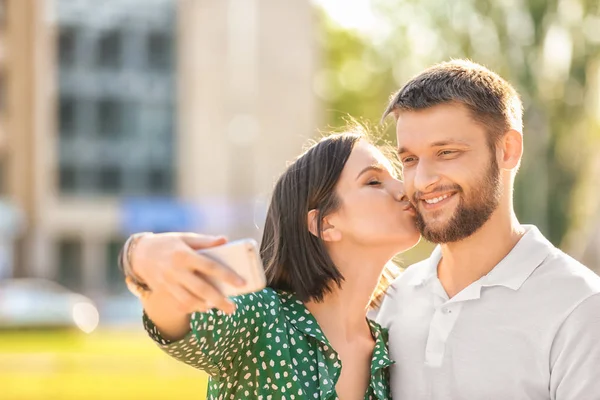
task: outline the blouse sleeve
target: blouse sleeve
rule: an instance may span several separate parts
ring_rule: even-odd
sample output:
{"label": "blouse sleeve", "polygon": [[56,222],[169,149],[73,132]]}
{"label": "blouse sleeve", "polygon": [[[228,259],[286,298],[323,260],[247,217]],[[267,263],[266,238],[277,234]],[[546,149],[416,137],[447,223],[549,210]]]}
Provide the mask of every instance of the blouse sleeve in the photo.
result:
{"label": "blouse sleeve", "polygon": [[268,327],[276,317],[275,307],[278,302],[273,301],[265,295],[266,290],[232,298],[237,306],[235,313],[228,315],[217,310],[212,310],[202,313],[197,312],[192,314],[190,320],[190,332],[182,339],[175,341],[170,341],[164,338],[145,313],[143,319],[145,329],[149,335],[160,348],[170,356],[191,366],[206,372],[212,376],[222,375],[235,366],[236,357],[256,345],[260,336],[260,332]]}

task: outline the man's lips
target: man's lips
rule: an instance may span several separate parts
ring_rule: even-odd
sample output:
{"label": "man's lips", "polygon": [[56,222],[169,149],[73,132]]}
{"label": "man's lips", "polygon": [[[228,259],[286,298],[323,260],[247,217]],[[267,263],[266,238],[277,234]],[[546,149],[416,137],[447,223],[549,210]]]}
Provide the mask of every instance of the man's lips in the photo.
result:
{"label": "man's lips", "polygon": [[449,202],[458,192],[445,192],[443,193],[437,193],[429,194],[425,196],[421,196],[418,200],[419,206],[427,210],[435,209],[441,207]]}
{"label": "man's lips", "polygon": [[457,193],[457,192],[458,191],[455,190],[451,191],[445,191],[433,192],[428,194],[422,195],[417,198],[417,201],[424,201],[428,203],[435,202],[436,200],[439,201],[443,200],[444,198],[449,197]]}

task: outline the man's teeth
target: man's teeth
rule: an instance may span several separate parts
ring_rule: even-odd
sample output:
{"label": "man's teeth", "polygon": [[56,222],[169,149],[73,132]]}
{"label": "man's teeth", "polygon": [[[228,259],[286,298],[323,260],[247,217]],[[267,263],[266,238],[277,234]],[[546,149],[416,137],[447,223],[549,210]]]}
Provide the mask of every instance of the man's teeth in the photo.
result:
{"label": "man's teeth", "polygon": [[423,200],[428,204],[435,204],[451,196],[449,195],[451,194],[447,194],[436,198],[430,199]]}

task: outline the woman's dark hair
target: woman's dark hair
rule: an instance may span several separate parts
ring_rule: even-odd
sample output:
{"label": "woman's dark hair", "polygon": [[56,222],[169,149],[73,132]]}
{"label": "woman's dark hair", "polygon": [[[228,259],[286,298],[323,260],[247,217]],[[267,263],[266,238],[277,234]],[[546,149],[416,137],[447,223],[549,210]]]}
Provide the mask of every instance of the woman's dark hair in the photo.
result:
{"label": "woman's dark hair", "polygon": [[[267,214],[260,251],[265,267],[268,287],[294,292],[301,301],[322,301],[325,294],[331,290],[333,285],[341,285],[343,277],[329,256],[321,236],[323,217],[337,210],[340,205],[335,189],[344,167],[355,145],[364,136],[359,133],[343,133],[329,136],[316,143],[290,165],[278,180],[275,186]],[[315,236],[309,231],[308,220],[308,212],[314,209],[318,214],[317,229],[320,237]]]}
{"label": "woman's dark hair", "polygon": [[[344,278],[329,256],[321,235],[323,218],[339,208],[340,202],[335,189],[345,165],[356,143],[362,139],[368,140],[363,132],[358,131],[331,135],[324,138],[310,148],[290,165],[276,183],[267,214],[260,251],[265,267],[268,287],[293,292],[302,301],[322,301],[325,294],[331,291],[335,284],[340,287]],[[318,212],[317,226],[318,238],[309,231],[308,214],[311,209]],[[382,277],[390,274],[386,272]]]}

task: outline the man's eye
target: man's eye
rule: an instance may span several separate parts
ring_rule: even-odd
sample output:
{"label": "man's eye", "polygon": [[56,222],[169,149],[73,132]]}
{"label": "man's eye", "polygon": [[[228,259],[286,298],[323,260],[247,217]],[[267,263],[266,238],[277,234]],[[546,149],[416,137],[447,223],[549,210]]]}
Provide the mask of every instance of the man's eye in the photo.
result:
{"label": "man's eye", "polygon": [[410,163],[414,161],[415,161],[415,157],[407,157],[403,159],[402,158],[402,163],[405,164]]}
{"label": "man's eye", "polygon": [[438,154],[443,155],[451,155],[456,153],[456,151],[452,150],[443,150]]}

